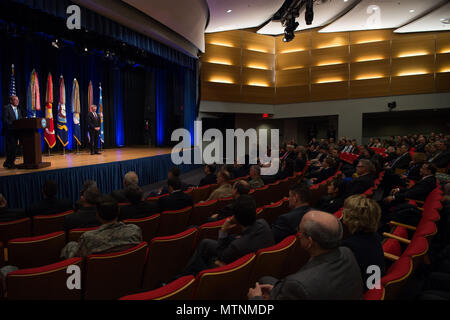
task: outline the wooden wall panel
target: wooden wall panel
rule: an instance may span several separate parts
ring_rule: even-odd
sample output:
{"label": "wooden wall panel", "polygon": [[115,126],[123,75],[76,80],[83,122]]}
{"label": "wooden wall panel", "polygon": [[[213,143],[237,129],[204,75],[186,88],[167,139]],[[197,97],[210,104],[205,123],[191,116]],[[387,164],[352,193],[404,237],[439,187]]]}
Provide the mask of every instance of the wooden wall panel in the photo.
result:
{"label": "wooden wall panel", "polygon": [[436,68],[436,72],[442,73],[446,72],[450,72],[450,53],[445,53],[447,54],[437,54]]}
{"label": "wooden wall panel", "polygon": [[316,83],[311,85],[311,101],[335,100],[344,99],[348,99],[349,94],[348,82],[340,82],[336,83],[324,83],[318,84]]}
{"label": "wooden wall panel", "polygon": [[299,86],[281,87],[276,88],[276,102],[279,104],[285,104],[299,102],[305,102],[310,101],[310,89],[308,84],[303,86]]}
{"label": "wooden wall panel", "polygon": [[240,84],[241,80],[240,73],[241,75],[241,68],[236,66],[226,66],[218,64],[203,63],[202,68],[202,80],[208,82],[228,82],[234,84]]}
{"label": "wooden wall panel", "polygon": [[314,32],[312,34],[312,49],[318,49],[334,47],[343,46],[347,46],[349,43],[349,32],[328,33],[324,33]]}
{"label": "wooden wall panel", "polygon": [[294,52],[290,53],[278,54],[276,58],[276,68],[277,70],[281,70],[297,68],[302,68],[309,67],[310,63],[310,52],[308,51],[304,51],[300,52]]}
{"label": "wooden wall panel", "polygon": [[296,69],[292,70],[278,71],[276,77],[276,85],[277,87],[298,86],[308,85],[310,81],[309,76],[309,68],[306,68],[302,69]]}
{"label": "wooden wall panel", "polygon": [[450,53],[450,33],[446,32],[448,33],[437,33],[436,45],[437,49],[436,52],[439,53]]}
{"label": "wooden wall panel", "polygon": [[427,93],[431,93],[435,92],[435,87],[434,74],[430,74],[426,75],[405,76],[399,77],[392,77],[391,83],[392,95],[416,94]]}
{"label": "wooden wall panel", "polygon": [[370,30],[368,31],[358,31],[350,32],[350,43],[351,45],[360,44],[369,44],[367,43],[373,44],[384,41],[390,41],[392,32],[391,30]]}
{"label": "wooden wall panel", "polygon": [[349,49],[347,45],[342,47],[337,47],[320,49],[316,49],[311,51],[311,66],[320,66],[334,64],[339,64],[348,63],[349,59]]}
{"label": "wooden wall panel", "polygon": [[275,104],[275,88],[271,87],[262,87],[252,86],[242,85],[242,94],[241,101],[246,103]]}
{"label": "wooden wall panel", "polygon": [[212,33],[205,34],[205,40],[207,44],[214,44],[223,46],[240,48],[241,46],[241,34],[240,32],[232,31],[228,31],[224,32]]}
{"label": "wooden wall panel", "polygon": [[423,73],[425,74],[430,73],[434,73],[435,67],[434,59],[434,55],[430,55],[426,56],[420,56],[405,58],[397,58],[392,60],[392,76],[410,75]]}
{"label": "wooden wall panel", "polygon": [[328,82],[348,81],[349,75],[348,64],[342,64],[340,65],[325,66],[319,67],[315,67],[311,68],[311,82],[312,84]]}
{"label": "wooden wall panel", "polygon": [[441,92],[449,92],[450,90],[450,72],[446,72],[448,73],[440,73],[436,74],[436,91]]}
{"label": "wooden wall panel", "polygon": [[248,50],[267,53],[275,54],[275,41],[274,37],[263,35],[258,34],[246,31],[241,31],[242,41],[242,48]]}
{"label": "wooden wall panel", "polygon": [[410,56],[425,55],[429,55],[434,54],[436,45],[435,38],[434,34],[430,34],[412,35],[408,34],[404,35],[399,35],[395,34],[397,35],[393,35],[392,48],[392,57],[397,58]]}
{"label": "wooden wall panel", "polygon": [[242,65],[243,67],[260,69],[273,70],[275,69],[275,55],[273,54],[268,54],[259,52],[244,50],[242,52]]}
{"label": "wooden wall panel", "polygon": [[302,51],[308,51],[311,46],[311,31],[307,30],[309,31],[299,32],[301,33],[296,33],[296,37],[290,42],[284,42],[283,40],[284,36],[279,36],[275,38],[276,53],[279,54]]}
{"label": "wooden wall panel", "polygon": [[243,68],[242,71],[242,84],[244,85],[248,85],[257,84],[263,86],[269,86],[273,87],[275,84],[275,76],[274,71],[270,70],[261,70],[255,69]]}
{"label": "wooden wall panel", "polygon": [[225,84],[206,82],[202,82],[201,95],[201,100],[214,101],[222,101],[237,102],[241,100],[240,92],[242,88],[238,85]]}
{"label": "wooden wall panel", "polygon": [[207,44],[205,53],[202,57],[202,62],[218,63],[231,65],[238,66],[241,64],[241,49],[239,48],[219,46],[215,45]]}
{"label": "wooden wall panel", "polygon": [[361,62],[365,61],[376,60],[389,59],[391,54],[391,46],[390,41],[385,41],[381,42],[352,45],[350,48],[350,62]]}
{"label": "wooden wall panel", "polygon": [[378,61],[374,61],[354,63],[350,64],[350,80],[358,80],[371,78],[390,77],[391,70],[390,61],[388,60],[382,60]]}
{"label": "wooden wall panel", "polygon": [[359,80],[354,80],[350,82],[350,98],[362,98],[382,96],[390,96],[390,78],[379,78],[381,79]]}

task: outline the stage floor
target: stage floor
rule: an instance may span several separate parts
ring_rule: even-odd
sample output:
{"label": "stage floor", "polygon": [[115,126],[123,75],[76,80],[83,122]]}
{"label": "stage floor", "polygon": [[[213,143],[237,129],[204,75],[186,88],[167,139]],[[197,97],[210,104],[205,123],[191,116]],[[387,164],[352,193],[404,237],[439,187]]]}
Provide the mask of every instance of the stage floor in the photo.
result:
{"label": "stage floor", "polygon": [[[90,152],[70,153],[63,155],[61,153],[55,154],[51,156],[43,155],[43,162],[50,162],[52,163],[51,167],[35,170],[21,170],[17,169],[9,170],[4,168],[3,165],[5,158],[0,158],[0,177],[15,176],[37,172],[42,172],[70,168],[82,167],[86,166],[110,163],[132,160],[170,154],[173,149],[167,148],[132,147],[127,148],[103,150],[100,155],[90,155]],[[16,165],[23,163],[23,158],[16,159]]]}

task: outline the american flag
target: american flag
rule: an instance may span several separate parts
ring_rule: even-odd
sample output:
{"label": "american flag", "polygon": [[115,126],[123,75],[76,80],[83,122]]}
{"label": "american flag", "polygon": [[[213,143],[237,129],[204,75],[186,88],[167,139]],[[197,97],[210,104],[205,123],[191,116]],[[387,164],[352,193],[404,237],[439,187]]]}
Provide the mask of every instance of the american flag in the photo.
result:
{"label": "american flag", "polygon": [[17,95],[15,81],[15,68],[14,63],[11,68],[12,70],[11,74],[11,78],[10,87],[9,96],[15,96]]}

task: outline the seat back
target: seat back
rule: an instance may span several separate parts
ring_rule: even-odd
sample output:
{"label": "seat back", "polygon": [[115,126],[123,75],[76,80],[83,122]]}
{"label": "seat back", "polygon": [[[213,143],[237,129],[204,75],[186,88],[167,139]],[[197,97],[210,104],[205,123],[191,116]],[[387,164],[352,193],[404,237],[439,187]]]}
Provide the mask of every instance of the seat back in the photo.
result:
{"label": "seat back", "polygon": [[413,271],[415,270],[423,264],[425,256],[428,252],[429,247],[427,239],[424,237],[415,235],[408,246],[403,254],[404,255],[411,257],[413,264]]}
{"label": "seat back", "polygon": [[167,194],[163,194],[165,195],[162,195],[154,197],[150,197],[145,200],[145,201],[156,205],[158,203],[159,199],[165,197],[169,195]]}
{"label": "seat back", "polygon": [[159,227],[157,232],[157,236],[164,236],[173,235],[181,232],[186,230],[192,209],[191,206],[180,210],[170,211],[166,211],[161,214],[160,222]]}
{"label": "seat back", "polygon": [[112,253],[91,255],[86,258],[86,264],[84,282],[84,298],[87,300],[107,300],[116,299],[139,291],[143,272],[147,249],[147,242],[142,243],[125,251]]}
{"label": "seat back", "polygon": [[364,295],[364,300],[373,301],[380,301],[384,300],[385,296],[385,290],[382,286],[380,289],[372,289],[367,291]]}
{"label": "seat back", "polygon": [[413,270],[413,264],[411,258],[407,256],[403,256],[393,264],[388,270],[385,276],[381,280],[381,284],[385,289],[385,300],[393,300],[397,298],[407,281]]}
{"label": "seat back", "polygon": [[[2,242],[0,242],[0,268],[2,268],[5,264],[4,250],[4,246]],[[2,296],[0,293],[0,300]],[[1,283],[0,286],[1,288]]]}
{"label": "seat back", "polygon": [[20,269],[39,267],[52,264],[60,261],[60,254],[66,242],[65,232],[57,232],[49,235],[26,238],[13,239],[8,244],[8,264],[16,266]]}
{"label": "seat back", "polygon": [[280,279],[282,276],[283,270],[286,266],[287,260],[291,253],[296,241],[296,236],[290,236],[285,239],[278,244],[268,248],[259,250],[256,254],[256,258],[255,260],[253,269],[250,276],[249,287],[253,287],[256,282],[263,276],[271,276]]}
{"label": "seat back", "polygon": [[194,188],[190,188],[185,191],[184,192],[184,193],[192,198]]}
{"label": "seat back", "polygon": [[9,240],[16,238],[27,237],[31,236],[31,218],[25,218],[19,220],[8,222],[4,222],[0,223],[0,242],[7,246]]}
{"label": "seat back", "polygon": [[158,214],[148,217],[140,219],[130,219],[123,221],[126,224],[134,224],[140,227],[142,232],[143,241],[150,243],[150,242],[156,235],[157,231],[159,227],[160,219],[161,215],[159,214]]}
{"label": "seat back", "polygon": [[211,192],[211,185],[207,185],[202,187],[194,188],[192,195],[193,203],[195,204],[201,201],[207,200]]}
{"label": "seat back", "polygon": [[33,234],[36,236],[49,234],[54,232],[63,231],[64,229],[64,220],[67,215],[74,213],[74,210],[69,211],[53,215],[41,216],[35,216],[33,220]]}
{"label": "seat back", "polygon": [[226,197],[228,198],[224,198],[218,199],[215,210],[218,211],[222,209],[228,205],[228,204],[232,203],[233,199],[232,197]]}
{"label": "seat back", "polygon": [[166,283],[170,281],[185,268],[191,256],[196,238],[197,234],[197,229],[193,228],[182,233],[171,236],[154,238],[149,245],[149,247],[143,280],[143,289],[150,290],[157,288],[164,282]]}
{"label": "seat back", "polygon": [[70,290],[67,285],[69,275],[74,273],[73,269],[67,269],[71,266],[76,266],[82,269],[83,261],[81,258],[74,258],[54,264],[37,268],[20,270],[7,274],[6,281],[7,294],[9,300],[80,300],[82,295],[82,291],[77,289]]}
{"label": "seat back", "polygon": [[73,229],[69,231],[68,238],[68,242],[78,242],[81,236],[86,232],[96,230],[100,227],[93,227],[91,228],[85,228]]}
{"label": "seat back", "polygon": [[288,211],[284,205],[284,202],[280,200],[279,202],[272,204],[264,206],[263,216],[259,217],[265,219],[268,223],[269,225],[273,224],[278,217],[288,212]]}
{"label": "seat back", "polygon": [[309,253],[301,247],[300,242],[299,234],[296,235],[296,240],[287,259],[284,267],[281,273],[283,278],[291,274],[295,273],[299,270],[309,261],[310,257]]}
{"label": "seat back", "polygon": [[262,207],[268,203],[268,195],[270,191],[269,189],[269,185],[266,185],[266,186],[259,188],[255,189],[255,193],[254,193],[253,197],[256,203],[256,207],[258,208]]}
{"label": "seat back", "polygon": [[204,223],[208,217],[209,218],[212,215],[217,212],[216,207],[218,200],[211,200],[211,201],[200,203],[194,204],[193,208],[188,224],[190,226],[198,226]]}
{"label": "seat back", "polygon": [[126,296],[119,300],[132,300],[136,301],[151,300],[190,300],[192,296],[195,283],[195,278],[192,276],[186,276],[178,279],[170,283],[163,287],[147,292]]}
{"label": "seat back", "polygon": [[219,231],[225,222],[227,220],[225,219],[222,220],[214,222],[206,223],[200,226],[198,230],[197,243],[204,239],[210,239],[217,240]]}
{"label": "seat back", "polygon": [[193,299],[198,300],[245,300],[248,290],[248,283],[250,274],[255,258],[255,254],[249,254],[232,263],[222,267],[202,271],[197,276],[197,285],[194,291]]}
{"label": "seat back", "polygon": [[280,183],[279,181],[275,181],[277,182],[268,185],[269,189],[269,191],[267,195],[267,205],[278,202],[279,201],[285,196],[281,194]]}

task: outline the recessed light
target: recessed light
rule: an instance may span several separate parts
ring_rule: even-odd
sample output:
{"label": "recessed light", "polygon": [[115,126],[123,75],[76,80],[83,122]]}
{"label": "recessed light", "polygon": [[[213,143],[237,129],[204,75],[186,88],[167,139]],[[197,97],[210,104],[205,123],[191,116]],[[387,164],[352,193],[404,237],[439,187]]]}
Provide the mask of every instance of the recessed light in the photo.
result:
{"label": "recessed light", "polygon": [[444,18],[440,19],[441,22],[445,24],[450,24],[450,18]]}
{"label": "recessed light", "polygon": [[410,13],[414,13],[415,11],[416,10],[413,9],[409,10]]}
{"label": "recessed light", "polygon": [[230,10],[227,10],[227,13],[231,13],[232,12],[231,8]]}

